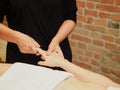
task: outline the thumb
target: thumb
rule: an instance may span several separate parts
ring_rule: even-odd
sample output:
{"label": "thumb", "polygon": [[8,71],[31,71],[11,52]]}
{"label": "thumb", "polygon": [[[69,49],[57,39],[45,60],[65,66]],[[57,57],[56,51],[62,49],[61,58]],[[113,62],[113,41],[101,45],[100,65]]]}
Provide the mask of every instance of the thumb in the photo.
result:
{"label": "thumb", "polygon": [[44,61],[40,61],[39,60],[38,65],[44,65],[45,67],[45,62]]}
{"label": "thumb", "polygon": [[46,55],[50,55],[54,50],[54,48],[53,47],[49,47],[46,53]]}

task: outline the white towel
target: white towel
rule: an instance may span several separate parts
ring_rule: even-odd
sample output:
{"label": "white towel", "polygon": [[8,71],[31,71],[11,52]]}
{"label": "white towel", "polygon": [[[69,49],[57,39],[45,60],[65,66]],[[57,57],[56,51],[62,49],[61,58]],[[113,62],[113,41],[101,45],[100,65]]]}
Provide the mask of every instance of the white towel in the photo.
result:
{"label": "white towel", "polygon": [[120,88],[110,87],[109,86],[107,90],[120,90]]}
{"label": "white towel", "polygon": [[72,74],[62,71],[54,70],[47,68],[44,67],[31,65],[27,64],[20,63],[16,63],[14,64],[13,64],[5,74],[0,77],[0,90],[53,90],[60,82],[69,77],[73,75]]}

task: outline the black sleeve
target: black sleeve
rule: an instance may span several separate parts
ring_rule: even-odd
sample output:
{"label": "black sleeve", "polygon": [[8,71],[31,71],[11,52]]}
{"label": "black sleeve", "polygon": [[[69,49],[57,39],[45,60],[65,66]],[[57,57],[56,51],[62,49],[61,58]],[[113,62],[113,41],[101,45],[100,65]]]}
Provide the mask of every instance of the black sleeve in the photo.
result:
{"label": "black sleeve", "polygon": [[70,20],[74,20],[72,21],[76,22],[76,10],[77,12],[76,0],[65,0],[64,7],[64,14],[65,20],[69,19]]}
{"label": "black sleeve", "polygon": [[6,6],[7,8],[6,4],[6,0],[0,0],[0,23],[4,21],[3,20],[6,10]]}

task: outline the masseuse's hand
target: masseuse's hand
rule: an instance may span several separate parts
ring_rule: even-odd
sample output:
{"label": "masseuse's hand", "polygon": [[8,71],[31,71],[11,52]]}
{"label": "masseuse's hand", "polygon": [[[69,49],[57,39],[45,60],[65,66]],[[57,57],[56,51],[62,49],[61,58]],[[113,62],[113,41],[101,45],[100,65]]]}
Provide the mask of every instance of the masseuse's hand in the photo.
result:
{"label": "masseuse's hand", "polygon": [[16,42],[17,46],[18,45],[20,52],[24,53],[33,54],[37,54],[37,52],[36,48],[39,48],[40,46],[34,39],[27,35],[22,33],[18,32],[18,36]]}
{"label": "masseuse's hand", "polygon": [[55,52],[54,51],[51,55],[47,56],[49,55],[46,55],[46,51],[44,51],[40,49],[38,50],[40,54],[41,52],[42,57],[44,57],[44,60],[43,58],[44,61],[39,61],[38,64],[40,65],[52,67],[60,67],[60,64],[65,62],[62,61],[65,60],[61,58],[60,54],[59,54]]}
{"label": "masseuse's hand", "polygon": [[53,39],[49,45],[48,49],[46,53],[48,56],[55,52],[59,54],[62,59],[64,59],[63,53],[59,45],[59,42],[57,40]]}

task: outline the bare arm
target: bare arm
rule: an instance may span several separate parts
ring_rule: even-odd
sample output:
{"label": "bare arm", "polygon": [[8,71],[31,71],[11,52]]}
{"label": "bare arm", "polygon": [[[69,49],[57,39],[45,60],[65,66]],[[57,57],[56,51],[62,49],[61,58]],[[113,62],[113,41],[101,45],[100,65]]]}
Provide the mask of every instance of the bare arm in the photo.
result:
{"label": "bare arm", "polygon": [[62,41],[73,31],[75,24],[75,22],[71,20],[66,20],[62,25],[58,31],[58,32],[54,38],[53,41],[55,39],[56,40],[60,43]]}
{"label": "bare arm", "polygon": [[49,55],[53,52],[56,51],[60,52],[61,55],[62,53],[62,52],[59,45],[68,35],[72,32],[75,25],[75,22],[71,20],[67,20],[62,23],[64,24],[62,24],[54,38],[52,40],[48,48],[47,54]]}
{"label": "bare arm", "polygon": [[53,52],[58,52],[58,54],[60,54],[62,58],[64,58],[63,55],[62,51],[59,45],[72,31],[75,25],[76,21],[76,10],[77,12],[76,0],[68,0],[63,3],[63,7],[64,9],[62,14],[64,14],[62,16],[64,17],[64,21],[60,27],[57,33],[52,40],[49,46],[47,51],[47,55],[49,55]]}
{"label": "bare arm", "polygon": [[79,80],[81,80],[89,83],[89,82],[103,86],[107,88],[107,87],[112,86],[114,87],[115,85],[116,87],[119,86],[120,87],[119,85],[118,85],[108,78],[104,76],[97,73],[95,73],[93,72],[80,67],[74,64],[73,64],[70,62],[66,60],[63,61],[62,59],[60,62],[59,60],[59,66],[66,70],[66,71],[71,73]]}
{"label": "bare arm", "polygon": [[38,64],[47,66],[56,67],[60,67],[67,71],[68,72],[72,73],[78,80],[86,82],[91,83],[97,84],[105,87],[106,88],[109,86],[113,86],[117,87],[119,86],[120,88],[120,85],[119,85],[115,83],[111,80],[104,76],[90,71],[80,67],[74,64],[73,64],[70,62],[66,60],[61,59],[59,55],[56,53],[51,54],[53,55],[47,56],[46,56],[45,52],[39,51],[43,53],[40,53],[45,57],[45,61],[41,62],[43,61],[38,62]]}
{"label": "bare arm", "polygon": [[[71,77],[67,79],[66,79],[59,84],[55,87],[55,90],[107,90],[102,87],[101,86],[89,83],[86,83],[78,81],[76,78],[72,77]],[[13,64],[10,64],[0,63],[0,76],[4,74],[12,65]],[[14,74],[16,73],[12,74],[14,76],[17,74]],[[19,83],[18,86],[19,88]],[[33,78],[34,80],[34,77]]]}
{"label": "bare arm", "polygon": [[11,29],[4,25],[0,23],[0,38],[7,41],[17,44],[19,48],[22,53],[36,53],[35,47],[39,48],[40,46],[34,39],[27,35],[17,31]]}
{"label": "bare arm", "polygon": [[4,74],[12,64],[10,64],[0,63],[0,76]]}
{"label": "bare arm", "polygon": [[2,24],[0,24],[0,38],[10,42],[17,43],[17,40],[19,32],[12,30],[4,25]]}

